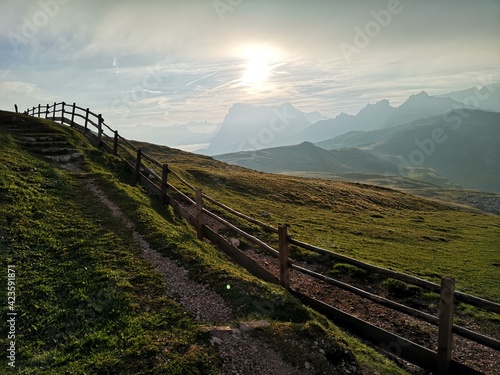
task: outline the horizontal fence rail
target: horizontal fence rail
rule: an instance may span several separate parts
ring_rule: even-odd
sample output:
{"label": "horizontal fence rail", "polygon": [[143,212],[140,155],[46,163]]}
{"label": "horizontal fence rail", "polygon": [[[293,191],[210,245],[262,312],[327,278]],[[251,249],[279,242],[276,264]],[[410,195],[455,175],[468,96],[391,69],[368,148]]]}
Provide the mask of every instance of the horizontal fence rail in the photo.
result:
{"label": "horizontal fence rail", "polygon": [[[282,285],[306,304],[322,312],[349,327],[361,337],[385,349],[380,341],[383,336],[387,341],[398,342],[408,342],[407,348],[400,353],[400,357],[429,370],[441,373],[466,374],[479,373],[451,359],[451,332],[493,349],[500,350],[500,341],[452,324],[453,304],[459,301],[495,313],[500,313],[500,304],[454,290],[454,280],[450,299],[442,306],[438,317],[409,307],[300,266],[288,256],[288,246],[293,245],[328,257],[336,261],[348,264],[420,287],[432,292],[443,295],[443,279],[440,285],[413,276],[363,262],[295,239],[287,233],[287,226],[275,227],[240,212],[212,198],[187,181],[166,164],[160,162],[143,151],[132,142],[126,139],[106,124],[101,114],[97,114],[74,103],[70,105],[63,102],[32,107],[26,110],[24,114],[48,119],[68,125],[78,130],[88,137],[92,143],[112,154],[121,157],[127,164],[138,182],[161,199],[164,204],[168,204],[194,226],[200,239],[207,238],[238,263],[256,276],[266,281]],[[338,287],[385,306],[438,326],[439,330],[438,349],[437,353],[404,339],[312,298],[290,288],[289,273],[290,269],[300,272]],[[273,256],[279,258],[280,278],[278,279],[205,223],[205,218],[211,218],[246,239],[256,244]],[[278,236],[279,246],[278,250],[264,241],[242,229],[225,218],[204,207],[204,200],[221,210],[260,227],[265,231]],[[193,198],[170,183],[169,176],[173,177],[194,194]]]}

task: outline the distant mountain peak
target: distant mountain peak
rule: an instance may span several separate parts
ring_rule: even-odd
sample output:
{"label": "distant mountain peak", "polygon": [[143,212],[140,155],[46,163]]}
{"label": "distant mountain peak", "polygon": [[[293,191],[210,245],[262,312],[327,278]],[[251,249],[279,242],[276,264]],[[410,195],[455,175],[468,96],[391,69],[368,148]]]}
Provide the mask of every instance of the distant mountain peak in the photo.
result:
{"label": "distant mountain peak", "polygon": [[410,103],[410,104],[417,103],[424,101],[428,102],[431,98],[432,99],[436,97],[429,96],[427,92],[423,90],[417,94],[412,95],[402,104],[404,105]]}
{"label": "distant mountain peak", "polygon": [[374,104],[369,103],[359,111],[357,115],[369,115],[373,113],[375,113],[382,110],[390,110],[394,108],[390,105],[390,104],[389,100],[385,99],[379,101]]}
{"label": "distant mountain peak", "polygon": [[312,125],[309,119],[316,119],[321,118],[321,114],[317,113],[305,113],[298,109],[291,102],[286,102],[276,105],[261,105],[247,104],[239,102],[232,105],[229,110],[219,128],[217,135],[212,140],[208,148],[203,151],[207,154],[226,153],[242,150],[268,148],[282,145],[295,143],[287,140],[291,135],[298,133]]}
{"label": "distant mountain peak", "polygon": [[313,144],[314,143],[307,141],[305,141],[301,143],[298,146],[313,148],[317,148],[318,147]]}

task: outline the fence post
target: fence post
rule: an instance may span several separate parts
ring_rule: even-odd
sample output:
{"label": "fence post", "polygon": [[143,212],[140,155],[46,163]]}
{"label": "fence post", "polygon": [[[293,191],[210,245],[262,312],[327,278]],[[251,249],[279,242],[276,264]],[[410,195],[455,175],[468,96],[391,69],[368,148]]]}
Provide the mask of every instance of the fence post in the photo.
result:
{"label": "fence post", "polygon": [[76,103],[73,103],[72,110],[71,122],[70,127],[73,127],[75,114],[76,108]]}
{"label": "fence post", "polygon": [[140,180],[140,173],[141,165],[142,151],[143,150],[139,149],[137,151],[136,167],[135,174],[135,178],[136,182],[139,182]]}
{"label": "fence post", "polygon": [[100,113],[98,116],[98,143],[100,147],[102,143],[102,125],[103,121],[102,116]]}
{"label": "fence post", "polygon": [[53,113],[53,114],[52,118],[53,116],[52,120],[55,121],[55,116],[56,106],[56,102],[54,102]]}
{"label": "fence post", "polygon": [[168,164],[163,164],[162,167],[162,172],[161,191],[161,196],[162,204],[166,206],[169,202],[168,203],[168,198],[166,194],[168,185],[167,181],[169,169],[168,171]]}
{"label": "fence post", "polygon": [[113,149],[113,153],[116,157],[118,154],[118,132],[116,129],[114,132],[114,138]]}
{"label": "fence post", "polygon": [[34,105],[32,115],[34,117],[36,112],[35,111],[36,107]]}
{"label": "fence post", "polygon": [[18,111],[18,107],[16,103],[15,106],[15,112],[18,113],[20,113]]}
{"label": "fence post", "polygon": [[280,272],[280,283],[285,289],[289,289],[290,285],[289,274],[290,274],[289,263],[289,255],[288,240],[287,225],[279,225],[278,229],[279,241],[279,250]]}
{"label": "fence post", "polygon": [[49,118],[48,117],[49,111],[49,104],[46,105],[45,115],[45,119]]}
{"label": "fence post", "polygon": [[62,106],[61,119],[61,124],[64,124],[65,108],[65,102],[62,102]]}
{"label": "fence post", "polygon": [[197,237],[199,240],[203,240],[203,201],[202,190],[200,189],[196,189],[196,223]]}
{"label": "fence post", "polygon": [[89,112],[89,108],[87,108],[86,111],[85,121],[83,134],[85,135],[87,132],[88,124]]}
{"label": "fence post", "polygon": [[455,280],[450,277],[444,277],[441,281],[441,292],[439,308],[438,348],[438,375],[449,375],[449,368],[452,356],[452,333],[454,306]]}
{"label": "fence post", "polygon": [[38,108],[38,116],[40,119],[41,111],[41,106],[39,103]]}

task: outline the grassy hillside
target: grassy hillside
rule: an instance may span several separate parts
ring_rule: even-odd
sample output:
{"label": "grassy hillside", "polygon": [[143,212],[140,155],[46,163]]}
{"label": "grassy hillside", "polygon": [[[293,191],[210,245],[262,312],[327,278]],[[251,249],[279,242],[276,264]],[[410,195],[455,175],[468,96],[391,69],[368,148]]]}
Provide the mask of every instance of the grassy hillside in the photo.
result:
{"label": "grassy hillside", "polygon": [[[210,158],[150,144],[137,143],[147,152],[170,165],[192,183],[203,188],[206,193],[232,207],[276,226],[280,223],[289,223],[290,233],[298,239],[378,265],[409,273],[436,282],[444,275],[456,277],[458,289],[500,302],[500,217],[451,208],[445,205],[385,188],[359,184],[267,174],[221,163]],[[267,237],[255,228],[254,233]]]}
{"label": "grassy hillside", "polygon": [[[210,286],[220,294],[234,311],[235,318],[225,324],[235,325],[242,320],[267,319],[272,326],[257,333],[291,364],[299,368],[306,362],[315,363],[316,373],[337,373],[336,366],[346,362],[359,374],[400,374],[404,372],[369,348],[342,332],[321,316],[304,307],[280,288],[261,282],[230,262],[210,245],[196,240],[194,230],[134,183],[123,162],[89,146],[83,138],[69,129],[24,117],[40,130],[57,132],[84,155],[83,172],[68,172],[26,151],[2,126],[12,121],[13,114],[2,112],[0,116],[0,247],[2,269],[6,270],[8,265],[16,265],[16,308],[19,313],[17,328],[17,364],[23,374],[217,374],[220,368],[220,357],[216,346],[211,346],[205,329],[175,301],[167,297],[161,277],[141,256],[129,230],[111,217],[109,210],[100,205],[99,200],[83,187],[82,180],[89,179],[95,181],[135,224],[139,232],[159,251],[186,267],[191,278]],[[197,166],[187,166],[193,176],[203,169],[201,164],[208,163],[216,169],[223,165],[202,158],[191,161]],[[329,359],[306,349],[314,346],[319,341],[331,355]],[[193,157],[187,154],[178,154],[180,164]],[[1,370],[8,369],[5,355],[0,362]],[[7,305],[2,303],[1,314],[6,317]],[[2,332],[1,345],[7,347],[6,337]],[[6,273],[2,272],[0,280],[6,286]],[[302,346],[292,346],[288,342],[300,342]],[[1,299],[7,301],[4,288]]]}
{"label": "grassy hillside", "polygon": [[[126,374],[163,371],[170,372],[215,373],[216,354],[206,344],[206,339],[198,332],[196,322],[185,314],[177,304],[165,297],[161,279],[139,255],[139,249],[135,246],[130,232],[109,218],[109,213],[96,198],[81,186],[80,181],[83,176],[68,173],[23,151],[10,135],[0,134],[0,218],[2,269],[6,269],[6,264],[15,264],[17,271],[17,308],[18,312],[17,363],[24,374],[76,373],[81,374],[121,373]],[[85,141],[69,133],[65,134],[71,141],[85,147]],[[2,370],[8,368],[2,355]],[[99,153],[87,147],[87,154]],[[5,337],[2,333],[2,347],[5,347]],[[6,306],[2,303],[2,317]],[[6,282],[2,271],[2,283]]]}

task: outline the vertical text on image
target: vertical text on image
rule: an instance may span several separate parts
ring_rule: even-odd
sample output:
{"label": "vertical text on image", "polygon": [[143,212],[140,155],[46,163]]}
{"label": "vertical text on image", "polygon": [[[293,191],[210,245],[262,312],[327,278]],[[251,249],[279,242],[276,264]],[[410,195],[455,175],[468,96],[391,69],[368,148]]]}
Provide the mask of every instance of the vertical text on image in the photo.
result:
{"label": "vertical text on image", "polygon": [[7,357],[9,366],[14,368],[16,360],[16,317],[17,313],[16,308],[16,274],[15,265],[8,265],[7,270],[7,302],[8,306],[7,319],[8,335],[7,333],[8,344]]}

